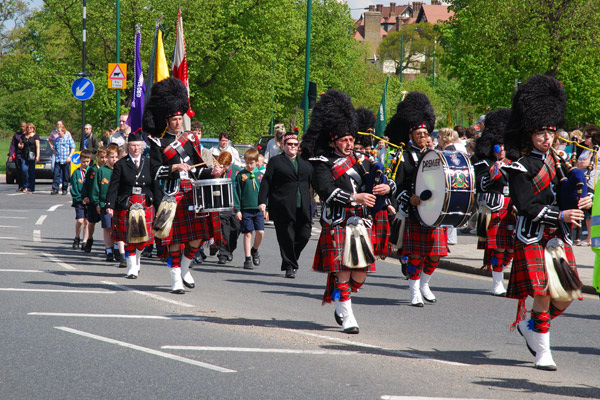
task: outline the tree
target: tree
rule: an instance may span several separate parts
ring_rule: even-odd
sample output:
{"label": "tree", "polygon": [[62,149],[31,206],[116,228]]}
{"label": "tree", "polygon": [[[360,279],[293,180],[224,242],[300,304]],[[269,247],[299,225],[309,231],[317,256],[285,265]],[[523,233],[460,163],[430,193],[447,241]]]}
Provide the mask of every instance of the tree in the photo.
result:
{"label": "tree", "polygon": [[493,108],[509,106],[516,82],[523,81],[537,72],[555,77],[565,84],[568,101],[567,118],[570,124],[574,124],[597,121],[600,103],[596,100],[600,90],[600,79],[588,69],[597,64],[600,27],[589,21],[596,21],[600,15],[600,3],[593,0],[505,0],[502,5],[484,0],[452,1],[455,14],[450,23],[441,26],[442,42],[445,52],[442,58],[449,74],[459,80],[464,95],[472,101]]}
{"label": "tree", "polygon": [[433,47],[439,35],[434,29],[434,26],[428,23],[418,23],[420,24],[403,25],[399,31],[389,33],[382,41],[378,49],[379,57],[383,59],[390,59],[395,61],[397,75],[402,71],[409,69],[415,69],[425,73],[431,73],[432,69],[431,62],[427,63],[426,60],[430,60],[433,53]]}

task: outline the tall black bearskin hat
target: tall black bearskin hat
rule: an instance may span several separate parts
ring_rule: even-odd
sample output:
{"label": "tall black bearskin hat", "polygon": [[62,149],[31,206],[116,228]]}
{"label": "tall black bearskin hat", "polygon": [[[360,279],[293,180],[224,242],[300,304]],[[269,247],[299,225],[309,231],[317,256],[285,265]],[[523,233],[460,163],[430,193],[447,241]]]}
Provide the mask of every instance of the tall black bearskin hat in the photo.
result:
{"label": "tall black bearskin hat", "polygon": [[143,117],[143,130],[154,137],[160,137],[166,128],[167,122],[167,118],[177,115],[183,115],[189,110],[188,94],[187,90],[183,82],[176,78],[168,78],[157,83],[152,86],[150,98],[145,106]]}
{"label": "tall black bearskin hat", "polygon": [[[374,113],[369,109],[362,107],[356,110],[358,128],[358,132],[373,133],[375,127],[376,121],[376,117]],[[372,147],[373,141],[373,136],[367,135],[357,134],[356,138],[355,143],[362,145],[364,147]]]}
{"label": "tall black bearskin hat", "polygon": [[494,159],[494,145],[504,144],[504,132],[511,114],[511,108],[500,108],[486,113],[484,128],[481,137],[477,140],[475,148],[475,153],[478,158],[490,158]]}
{"label": "tall black bearskin hat", "polygon": [[566,96],[562,84],[554,78],[540,74],[531,76],[527,82],[519,86],[513,97],[511,116],[505,131],[504,143],[507,159],[516,160],[531,150],[531,134],[542,129],[550,129],[556,131],[564,122],[565,118]]}
{"label": "tall black bearskin hat", "polygon": [[384,135],[388,137],[392,143],[396,144],[403,143],[407,145],[410,139],[409,134],[413,131],[420,128],[426,128],[430,134],[435,127],[435,113],[428,98],[424,93],[418,92],[411,92],[398,104],[396,112],[387,124]]}
{"label": "tall black bearskin hat", "polygon": [[325,155],[330,152],[330,143],[340,138],[347,136],[351,136],[355,137],[358,129],[356,112],[350,98],[346,93],[336,90],[330,89],[320,97],[319,101],[315,105],[310,119],[310,123],[302,138],[302,156],[307,159],[316,156]]}

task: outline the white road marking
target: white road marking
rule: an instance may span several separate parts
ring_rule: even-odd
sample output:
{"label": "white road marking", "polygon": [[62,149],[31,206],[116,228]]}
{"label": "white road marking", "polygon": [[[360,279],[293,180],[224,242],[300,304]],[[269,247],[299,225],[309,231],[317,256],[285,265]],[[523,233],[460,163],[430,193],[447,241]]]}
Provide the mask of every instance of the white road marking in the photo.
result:
{"label": "white road marking", "polygon": [[207,319],[203,317],[179,316],[168,316],[146,315],[135,315],[113,314],[96,314],[74,313],[63,313],[41,312],[31,312],[27,315],[47,316],[72,317],[99,318],[112,318],[135,319],[144,319],[167,320],[182,320],[203,321]]}
{"label": "white road marking", "polygon": [[29,270],[11,269],[0,269],[0,272],[20,272],[37,273],[41,273],[46,271],[36,270]]}
{"label": "white road marking", "polygon": [[59,293],[74,293],[97,294],[112,294],[117,293],[114,291],[105,290],[103,291],[98,290],[94,290],[62,289],[58,290],[56,289],[35,289],[13,288],[0,288],[0,291],[5,291],[28,292],[36,292]]}
{"label": "white road marking", "polygon": [[41,215],[36,222],[35,225],[42,225],[47,216],[48,215]]}
{"label": "white road marking", "polygon": [[133,289],[126,286],[120,285],[110,281],[102,281],[102,283],[114,286],[124,290],[130,291],[135,293],[153,298],[157,300],[163,301],[168,303],[173,304],[179,305],[185,307],[195,307],[194,305],[167,298],[162,296]]}
{"label": "white road marking", "polygon": [[47,211],[52,212],[54,211],[59,207],[63,206],[63,204],[56,204],[58,205],[54,205],[50,207]]}
{"label": "white road marking", "polygon": [[34,230],[33,233],[33,242],[41,242],[41,231],[39,230]]}
{"label": "white road marking", "polygon": [[58,326],[54,328],[67,332],[108,343],[143,352],[149,354],[197,366],[224,373],[233,373],[237,371],[202,362],[178,356],[144,347],[129,343],[81,331],[66,327]]}
{"label": "white road marking", "polygon": [[20,213],[24,213],[28,212],[28,210],[16,209],[0,209],[0,212],[11,212]]}
{"label": "white road marking", "polygon": [[0,252],[0,255],[24,255],[27,253],[17,252]]}
{"label": "white road marking", "polygon": [[51,261],[61,266],[66,269],[71,270],[76,270],[76,268],[68,264],[64,263],[50,254],[46,253],[42,253],[42,255],[50,259],[50,261]]}
{"label": "white road marking", "polygon": [[297,354],[326,355],[356,355],[356,352],[350,351],[340,351],[318,350],[302,350],[286,349],[264,348],[252,348],[230,347],[218,347],[196,346],[168,346],[161,346],[162,349],[180,350],[203,351],[215,351],[238,352],[265,353]]}
{"label": "white road marking", "polygon": [[18,238],[15,237],[0,237],[0,240],[14,240]]}
{"label": "white road marking", "polygon": [[25,194],[22,192],[19,192],[15,193],[7,194],[7,196],[17,196]]}
{"label": "white road marking", "polygon": [[379,398],[382,400],[482,400],[484,399],[468,398],[456,398],[438,397],[434,397],[412,396],[401,396],[387,395],[383,395]]}
{"label": "white road marking", "polygon": [[410,358],[426,360],[452,365],[461,366],[469,366],[471,365],[456,362],[441,360],[405,351],[385,348],[378,346],[332,337],[303,331],[285,328],[281,328],[283,330],[303,335],[311,336],[336,342],[355,346],[374,349],[383,352]]}
{"label": "white road marking", "polygon": [[0,228],[18,228],[17,226],[1,225],[0,224]]}
{"label": "white road marking", "polygon": [[28,217],[12,216],[0,216],[0,218],[9,219],[25,219]]}

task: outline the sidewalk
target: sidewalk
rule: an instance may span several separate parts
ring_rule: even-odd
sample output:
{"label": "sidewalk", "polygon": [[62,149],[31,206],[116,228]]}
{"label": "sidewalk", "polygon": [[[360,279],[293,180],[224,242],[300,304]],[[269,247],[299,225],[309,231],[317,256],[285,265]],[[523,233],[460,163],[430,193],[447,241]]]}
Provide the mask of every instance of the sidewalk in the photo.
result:
{"label": "sidewalk", "polygon": [[[484,251],[476,249],[477,236],[473,234],[463,234],[458,231],[458,244],[449,246],[450,252],[448,256],[441,259],[439,267],[452,270],[482,275],[491,277],[490,273],[481,269]],[[584,285],[583,292],[590,294],[598,294],[592,285],[594,264],[596,255],[589,247],[572,246],[575,255],[579,276]],[[510,269],[505,272],[505,278],[508,279],[510,274]]]}

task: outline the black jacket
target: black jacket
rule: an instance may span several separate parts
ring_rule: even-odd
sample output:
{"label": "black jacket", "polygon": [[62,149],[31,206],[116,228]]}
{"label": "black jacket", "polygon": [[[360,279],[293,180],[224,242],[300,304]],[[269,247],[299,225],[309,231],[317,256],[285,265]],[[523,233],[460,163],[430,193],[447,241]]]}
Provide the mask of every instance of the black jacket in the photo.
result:
{"label": "black jacket", "polygon": [[138,170],[130,156],[128,155],[117,162],[114,167],[109,186],[107,196],[107,208],[111,208],[117,210],[123,210],[128,208],[127,200],[132,193],[134,187],[140,187],[146,198],[146,205],[151,207],[160,190],[152,176],[151,171],[150,160],[142,155],[140,169]]}
{"label": "black jacket", "polygon": [[288,157],[284,153],[271,158],[268,163],[260,185],[259,196],[258,200],[260,204],[268,204],[269,213],[272,220],[282,220],[295,221],[296,216],[297,193],[300,188],[302,213],[308,220],[310,217],[311,201],[309,191],[313,176],[313,169],[311,164],[300,157],[296,157],[298,164],[298,173],[296,173],[294,166]]}
{"label": "black jacket", "polygon": [[[87,143],[87,148],[92,154],[92,158],[95,158],[97,154],[99,146],[98,140],[96,136],[92,133],[88,136]],[[83,133],[80,142],[80,151],[84,149],[84,141],[85,133]]]}

